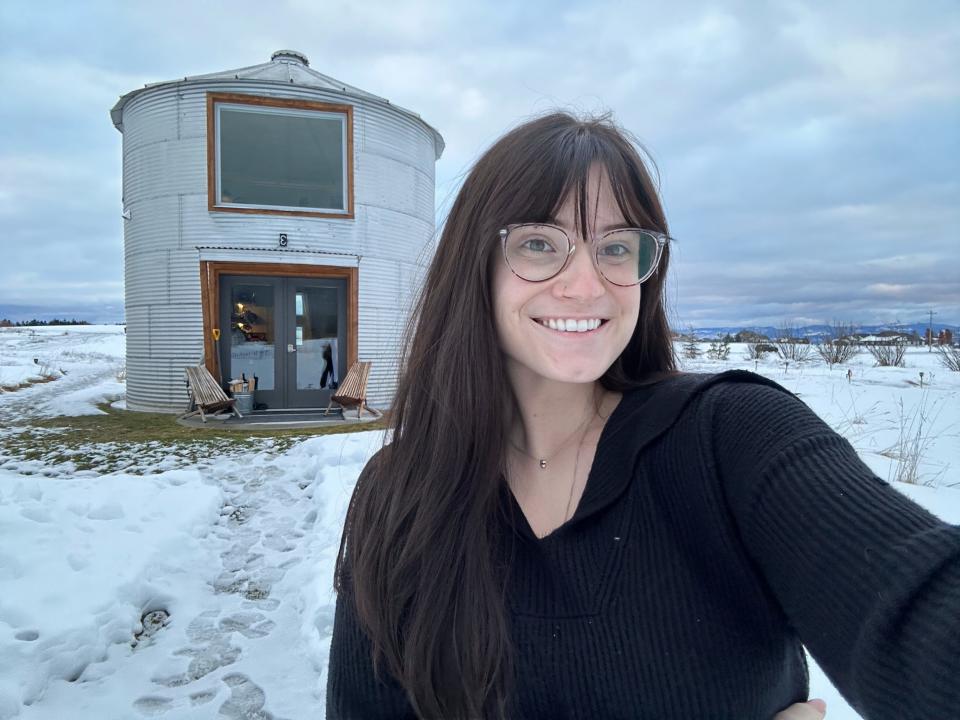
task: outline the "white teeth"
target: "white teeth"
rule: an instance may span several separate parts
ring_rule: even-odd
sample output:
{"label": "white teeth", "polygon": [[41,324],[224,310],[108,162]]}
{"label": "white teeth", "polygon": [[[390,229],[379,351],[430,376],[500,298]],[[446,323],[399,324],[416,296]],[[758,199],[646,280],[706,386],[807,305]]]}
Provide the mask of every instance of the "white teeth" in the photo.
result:
{"label": "white teeth", "polygon": [[550,318],[539,320],[540,323],[554,330],[565,332],[587,332],[597,329],[603,322],[599,319],[558,319]]}

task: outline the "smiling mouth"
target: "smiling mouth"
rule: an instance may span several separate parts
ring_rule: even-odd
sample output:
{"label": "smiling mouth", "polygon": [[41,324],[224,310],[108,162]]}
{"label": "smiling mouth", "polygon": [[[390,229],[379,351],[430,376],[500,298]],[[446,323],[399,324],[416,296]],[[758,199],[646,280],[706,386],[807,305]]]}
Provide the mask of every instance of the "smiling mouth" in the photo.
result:
{"label": "smiling mouth", "polygon": [[587,333],[596,330],[609,321],[602,318],[581,319],[559,318],[538,318],[534,321],[549,329],[564,333]]}

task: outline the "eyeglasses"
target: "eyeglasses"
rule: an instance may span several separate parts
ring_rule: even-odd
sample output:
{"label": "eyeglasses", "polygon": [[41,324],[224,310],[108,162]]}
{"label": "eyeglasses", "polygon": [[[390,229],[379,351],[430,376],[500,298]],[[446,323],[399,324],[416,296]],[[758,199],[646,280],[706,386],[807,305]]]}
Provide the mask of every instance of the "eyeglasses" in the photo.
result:
{"label": "eyeglasses", "polygon": [[[553,225],[534,223],[512,224],[500,230],[504,258],[511,271],[521,279],[532,282],[543,282],[556,276],[565,268],[576,247],[564,230]],[[642,283],[656,271],[664,248],[671,238],[660,232],[636,228],[610,230],[592,240],[595,264],[602,276],[613,285],[630,286]]]}

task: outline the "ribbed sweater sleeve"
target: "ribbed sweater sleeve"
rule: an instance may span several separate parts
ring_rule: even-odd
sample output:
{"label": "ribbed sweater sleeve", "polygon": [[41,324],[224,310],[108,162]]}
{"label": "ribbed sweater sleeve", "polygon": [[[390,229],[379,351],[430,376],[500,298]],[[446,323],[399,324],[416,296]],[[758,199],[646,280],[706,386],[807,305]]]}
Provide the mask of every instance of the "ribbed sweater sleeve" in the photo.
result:
{"label": "ribbed sweater sleeve", "polygon": [[946,524],[874,475],[844,438],[834,432],[796,397],[775,388],[753,384],[723,383],[707,391],[705,402],[712,404],[712,449],[729,506],[745,547],[805,645],[851,705],[867,719],[925,720],[960,717],[960,527]]}

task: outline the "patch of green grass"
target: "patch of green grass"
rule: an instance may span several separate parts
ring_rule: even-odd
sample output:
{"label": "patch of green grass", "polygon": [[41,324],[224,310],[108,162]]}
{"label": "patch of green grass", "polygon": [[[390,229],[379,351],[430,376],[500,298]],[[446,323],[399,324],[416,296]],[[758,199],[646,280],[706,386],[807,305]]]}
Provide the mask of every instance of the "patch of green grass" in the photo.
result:
{"label": "patch of green grass", "polygon": [[85,443],[110,442],[159,442],[163,443],[194,442],[217,438],[242,444],[250,437],[284,438],[288,437],[303,438],[313,436],[382,429],[386,427],[385,419],[381,419],[362,424],[348,424],[313,428],[254,430],[230,429],[221,426],[219,421],[211,420],[203,427],[189,427],[177,424],[172,414],[138,412],[116,409],[105,403],[97,407],[106,414],[71,417],[61,417],[29,421],[34,427],[63,429],[67,434],[75,435],[78,442]]}
{"label": "patch of green grass", "polygon": [[[215,421],[209,421],[206,427],[188,427],[178,424],[171,414],[131,412],[101,404],[102,415],[23,420],[19,430],[9,431],[0,438],[0,467],[12,464],[22,471],[61,475],[85,471],[103,473],[123,470],[133,473],[154,471],[162,461],[164,470],[197,463],[213,457],[240,455],[254,451],[283,452],[302,440],[315,436],[386,429],[386,418],[360,424],[346,424],[313,428],[257,430],[227,429]],[[24,460],[34,467],[22,467]]]}

